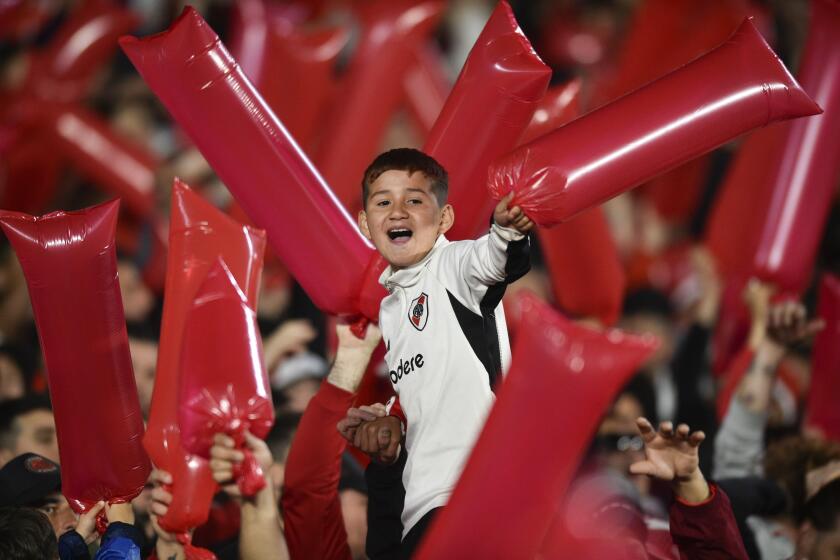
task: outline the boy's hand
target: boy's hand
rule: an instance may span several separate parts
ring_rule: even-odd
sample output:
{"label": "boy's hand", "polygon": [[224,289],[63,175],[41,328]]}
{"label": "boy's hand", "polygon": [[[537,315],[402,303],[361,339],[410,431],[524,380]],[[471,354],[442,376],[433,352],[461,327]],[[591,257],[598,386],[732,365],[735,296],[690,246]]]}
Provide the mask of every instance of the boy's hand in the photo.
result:
{"label": "boy's hand", "polygon": [[520,207],[516,206],[509,209],[508,205],[515,193],[512,191],[506,196],[500,200],[495,209],[494,214],[494,222],[501,227],[512,228],[523,234],[527,234],[533,227],[533,222],[522,211]]}
{"label": "boy's hand", "polygon": [[75,530],[87,544],[91,544],[97,537],[96,528],[96,518],[105,506],[105,501],[99,501],[89,510],[79,516],[78,522]]}
{"label": "boy's hand", "polygon": [[702,502],[710,495],[709,487],[699,468],[698,447],[705,438],[705,434],[701,431],[691,433],[687,424],[680,424],[675,431],[671,422],[662,422],[656,432],[648,419],[639,417],[636,422],[645,444],[645,452],[646,460],[637,462],[630,466],[630,472],[634,474],[642,474],[671,482],[674,492],[680,497],[689,502]]}

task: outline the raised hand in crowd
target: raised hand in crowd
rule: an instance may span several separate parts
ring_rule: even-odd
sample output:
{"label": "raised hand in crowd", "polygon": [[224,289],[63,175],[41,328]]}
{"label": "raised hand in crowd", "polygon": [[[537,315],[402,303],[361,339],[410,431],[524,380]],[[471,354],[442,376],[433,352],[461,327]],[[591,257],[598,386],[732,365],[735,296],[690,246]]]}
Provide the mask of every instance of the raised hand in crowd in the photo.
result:
{"label": "raised hand in crowd", "polygon": [[714,258],[709,250],[703,246],[698,246],[691,251],[691,263],[698,281],[699,297],[694,312],[694,321],[707,328],[713,328],[717,320],[720,303],[723,291],[723,287],[717,269]]}
{"label": "raised hand in crowd", "polygon": [[87,511],[79,515],[78,521],[75,530],[88,545],[98,539],[98,535],[96,529],[96,519],[99,514],[105,507],[105,501],[99,501]]}
{"label": "raised hand in crowd", "polygon": [[356,391],[366,368],[374,351],[381,340],[381,332],[378,326],[372,323],[367,325],[363,338],[357,337],[352,331],[350,325],[341,323],[336,326],[336,332],[338,343],[335,360],[327,379],[331,384],[352,393]]}
{"label": "raised hand in crowd", "polygon": [[753,360],[736,391],[736,398],[752,412],[762,412],[768,409],[775,374],[781,360],[788,349],[806,340],[824,328],[824,322],[820,319],[809,319],[804,305],[800,301],[787,300],[772,304],[773,287],[754,280],[746,287],[744,297],[751,314],[751,328],[747,346],[755,353]]}
{"label": "raised hand in crowd", "polygon": [[317,331],[309,321],[304,319],[294,319],[283,322],[272,334],[265,338],[263,347],[264,351],[266,368],[270,371],[275,368],[284,356],[304,351],[309,343],[317,337]]}
{"label": "raised hand in crowd", "polygon": [[243,497],[234,481],[234,466],[244,461],[244,453],[236,449],[234,440],[229,436],[219,433],[214,436],[214,444],[210,452],[210,466],[214,478],[226,492],[241,501],[240,559],[244,560],[259,559],[287,559],[289,556],[282,529],[282,524],[278,506],[278,501],[269,472],[273,459],[266,442],[245,431],[245,444],[254,456],[262,470],[265,481],[265,487],[252,497]]}
{"label": "raised hand in crowd", "polygon": [[698,447],[706,437],[702,431],[691,432],[688,425],[680,423],[675,430],[671,422],[662,422],[657,431],[646,418],[637,418],[637,425],[644,442],[645,460],[634,463],[629,467],[632,474],[646,475],[670,482],[675,495],[690,503],[698,503],[707,499],[710,494],[709,486],[699,467]]}
{"label": "raised hand in crowd", "polygon": [[150,479],[153,485],[151,496],[150,516],[153,529],[157,538],[155,546],[156,555],[159,559],[176,560],[185,560],[184,546],[177,540],[176,535],[163,530],[159,524],[159,518],[165,516],[172,501],[172,494],[165,490],[164,485],[172,484],[172,476],[165,471],[154,469],[151,474]]}

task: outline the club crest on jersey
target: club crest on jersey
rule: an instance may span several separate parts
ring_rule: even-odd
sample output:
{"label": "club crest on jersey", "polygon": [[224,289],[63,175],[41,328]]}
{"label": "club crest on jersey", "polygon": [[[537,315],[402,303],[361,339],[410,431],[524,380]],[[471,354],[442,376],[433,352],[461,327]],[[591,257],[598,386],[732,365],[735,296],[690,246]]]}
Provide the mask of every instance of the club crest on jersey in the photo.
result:
{"label": "club crest on jersey", "polygon": [[429,296],[423,292],[418,297],[411,301],[408,312],[408,317],[410,322],[418,331],[422,331],[427,324],[429,312]]}

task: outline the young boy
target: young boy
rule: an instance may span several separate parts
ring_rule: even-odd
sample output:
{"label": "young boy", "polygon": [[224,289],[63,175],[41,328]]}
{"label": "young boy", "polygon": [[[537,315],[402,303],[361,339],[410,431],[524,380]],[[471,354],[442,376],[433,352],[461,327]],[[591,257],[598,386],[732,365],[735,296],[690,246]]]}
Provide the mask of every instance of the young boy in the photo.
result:
{"label": "young boy", "polygon": [[379,315],[390,378],[408,423],[404,441],[408,456],[403,475],[405,498],[402,516],[404,548],[414,546],[435,510],[447,502],[493,402],[493,388],[502,370],[510,363],[510,350],[501,302],[507,284],[523,276],[529,269],[527,232],[534,226],[518,207],[508,209],[509,196],[496,206],[490,232],[477,240],[450,242],[443,236],[454,222],[455,212],[447,202],[447,172],[430,156],[414,149],[395,149],[378,156],[366,171],[363,180],[363,209],[359,215],[359,227],[390,265],[379,279],[389,293],[382,301]]}

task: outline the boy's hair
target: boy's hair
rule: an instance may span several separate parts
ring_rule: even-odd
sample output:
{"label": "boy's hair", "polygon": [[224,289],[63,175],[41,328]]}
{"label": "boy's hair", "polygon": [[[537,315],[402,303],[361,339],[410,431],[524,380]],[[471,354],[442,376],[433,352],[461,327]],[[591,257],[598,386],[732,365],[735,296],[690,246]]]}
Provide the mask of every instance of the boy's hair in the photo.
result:
{"label": "boy's hair", "polygon": [[0,511],[0,558],[11,560],[52,560],[58,558],[58,546],[54,531],[49,521],[45,515],[37,510],[28,508],[2,507]]}
{"label": "boy's hair", "polygon": [[383,153],[376,157],[366,170],[362,181],[363,207],[366,206],[370,185],[385,172],[391,170],[407,171],[410,175],[416,172],[421,172],[431,181],[432,191],[440,207],[445,206],[448,195],[448,175],[445,169],[432,157],[418,150],[410,148],[396,148]]}

